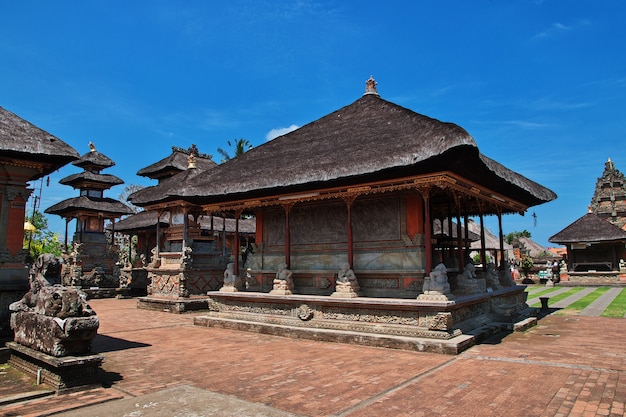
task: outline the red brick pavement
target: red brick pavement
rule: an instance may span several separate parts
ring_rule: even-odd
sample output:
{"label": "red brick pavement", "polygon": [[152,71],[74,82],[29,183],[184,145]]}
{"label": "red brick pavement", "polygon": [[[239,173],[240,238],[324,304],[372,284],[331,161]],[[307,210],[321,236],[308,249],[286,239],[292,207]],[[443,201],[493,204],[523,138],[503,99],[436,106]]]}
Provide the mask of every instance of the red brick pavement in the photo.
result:
{"label": "red brick pavement", "polygon": [[[504,339],[476,346],[456,357],[441,355],[301,340],[193,326],[192,316],[136,310],[134,300],[92,300],[91,304],[102,320],[99,334],[94,343],[94,351],[102,353],[106,358],[102,366],[105,388],[66,397],[66,407],[77,406],[88,394],[91,402],[124,396],[137,396],[182,384],[186,384],[270,406],[304,416],[582,416],[623,416],[626,399],[626,345],[624,339],[626,320],[594,317],[546,317],[534,328],[526,332],[507,335]],[[57,410],[63,395],[0,408],[0,415],[46,415],[47,411]]]}

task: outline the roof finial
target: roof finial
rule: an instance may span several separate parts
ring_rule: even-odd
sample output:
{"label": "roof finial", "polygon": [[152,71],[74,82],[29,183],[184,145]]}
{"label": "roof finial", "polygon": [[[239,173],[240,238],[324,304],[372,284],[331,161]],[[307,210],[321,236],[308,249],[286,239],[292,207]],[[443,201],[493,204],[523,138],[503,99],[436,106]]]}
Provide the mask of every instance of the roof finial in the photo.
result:
{"label": "roof finial", "polygon": [[90,152],[95,152],[96,150],[95,146],[91,140],[89,143]]}
{"label": "roof finial", "polygon": [[195,168],[196,168],[196,157],[193,152],[189,154],[188,161],[188,169]]}
{"label": "roof finial", "polygon": [[374,79],[372,75],[371,74],[369,78],[366,82],[366,89],[364,95],[372,94],[377,95],[379,95],[376,89],[377,82]]}

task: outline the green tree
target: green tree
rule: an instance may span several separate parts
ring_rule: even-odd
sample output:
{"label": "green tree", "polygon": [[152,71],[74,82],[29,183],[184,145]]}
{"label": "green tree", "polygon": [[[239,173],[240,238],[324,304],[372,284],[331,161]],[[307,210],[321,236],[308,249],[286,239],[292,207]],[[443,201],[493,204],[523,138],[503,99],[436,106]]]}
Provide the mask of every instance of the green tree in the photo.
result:
{"label": "green tree", "polygon": [[[234,157],[238,156],[253,148],[252,144],[248,140],[244,139],[239,139],[232,142],[229,139],[227,142],[228,146],[234,149]],[[217,150],[222,157],[221,163],[227,162],[232,158],[229,153],[229,152],[220,147]]]}
{"label": "green tree", "polygon": [[527,278],[534,264],[533,259],[527,256],[524,256],[521,261],[520,265],[520,269],[521,269],[524,276]]}
{"label": "green tree", "polygon": [[48,229],[48,219],[44,214],[36,210],[30,214],[27,213],[25,220],[31,223],[35,229],[34,231],[25,231],[24,237],[23,248],[26,249],[30,248],[30,256],[33,260],[43,253],[50,253],[56,256],[60,256],[62,254],[63,244],[58,233],[55,233]]}
{"label": "green tree", "polygon": [[505,239],[508,244],[512,244],[516,237],[517,238],[522,237],[531,238],[531,234],[528,230],[524,230],[522,231],[515,231],[510,233],[506,235]]}

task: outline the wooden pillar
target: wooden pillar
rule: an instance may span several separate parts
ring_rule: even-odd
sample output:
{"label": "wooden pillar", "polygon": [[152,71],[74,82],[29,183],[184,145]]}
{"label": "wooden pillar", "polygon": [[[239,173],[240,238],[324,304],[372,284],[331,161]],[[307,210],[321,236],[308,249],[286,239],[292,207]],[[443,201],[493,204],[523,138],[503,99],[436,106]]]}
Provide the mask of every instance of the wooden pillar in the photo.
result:
{"label": "wooden pillar", "polygon": [[185,205],[183,208],[183,220],[182,241],[182,245],[181,252],[185,253],[185,248],[187,247],[188,243],[188,227],[189,223],[188,218],[188,209]]}
{"label": "wooden pillar", "polygon": [[68,225],[71,220],[70,218],[65,218],[65,234],[64,243],[66,252],[68,252]]}
{"label": "wooden pillar", "polygon": [[226,227],[225,213],[221,213],[222,218],[223,222],[222,229],[222,255],[225,259],[226,255],[226,242],[227,238]]}
{"label": "wooden pillar", "polygon": [[239,219],[241,215],[241,211],[239,210],[235,212],[235,232],[233,242],[234,271],[235,275],[239,275],[239,261],[240,251],[239,228]]}
{"label": "wooden pillar", "polygon": [[498,208],[497,214],[498,218],[499,238],[500,262],[499,266],[501,270],[502,268],[503,270],[506,259],[505,260],[504,243],[504,239],[502,225],[502,217],[500,209]]}
{"label": "wooden pillar", "polygon": [[432,223],[430,205],[430,188],[424,188],[420,190],[424,204],[424,224],[425,246],[425,276],[428,276],[432,270]]}
{"label": "wooden pillar", "polygon": [[156,243],[155,258],[158,258],[160,255],[160,218],[162,214],[162,211],[157,211],[157,215],[156,236]]}
{"label": "wooden pillar", "polygon": [[283,207],[285,211],[285,264],[287,265],[287,269],[291,269],[290,256],[290,221],[289,223],[290,216],[290,212],[293,206],[293,202],[288,204],[284,204]]}
{"label": "wooden pillar", "polygon": [[484,220],[482,212],[481,212],[479,217],[480,221],[480,240],[481,244],[480,257],[483,268],[486,268],[486,256],[485,239],[485,235]]}
{"label": "wooden pillar", "polygon": [[457,255],[458,269],[459,273],[463,272],[464,268],[463,249],[462,235],[461,224],[461,206],[460,208],[461,200],[458,195],[455,195],[454,198],[456,206],[457,238]]}
{"label": "wooden pillar", "polygon": [[353,236],[351,216],[351,208],[353,203],[357,196],[349,196],[344,199],[347,207],[347,225],[346,223],[347,231],[347,254],[348,262],[351,268],[354,266],[353,243]]}

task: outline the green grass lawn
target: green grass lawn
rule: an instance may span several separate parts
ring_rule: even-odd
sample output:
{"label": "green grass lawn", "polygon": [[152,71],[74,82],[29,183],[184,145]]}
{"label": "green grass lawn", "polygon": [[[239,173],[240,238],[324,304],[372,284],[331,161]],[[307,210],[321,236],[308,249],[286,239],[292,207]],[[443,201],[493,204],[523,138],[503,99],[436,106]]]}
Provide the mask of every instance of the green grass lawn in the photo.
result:
{"label": "green grass lawn", "polygon": [[609,306],[604,310],[601,316],[606,317],[624,318],[626,311],[626,289],[622,289],[622,290]]}
{"label": "green grass lawn", "polygon": [[[554,313],[560,315],[574,315],[579,313],[608,291],[610,287],[598,287],[592,292],[580,299]],[[562,293],[551,297],[550,293],[564,287],[554,286],[556,287],[533,286],[526,289],[529,299],[544,296],[550,297],[550,306],[551,305],[572,295],[586,287],[573,287]],[[626,314],[626,288],[624,288],[602,313],[601,316],[606,317],[621,318],[625,318]],[[529,306],[537,309],[541,307],[541,302],[537,302]]]}
{"label": "green grass lawn", "polygon": [[[552,297],[550,297],[550,304],[555,303],[568,297],[582,290],[583,290],[584,287],[573,287],[562,293],[556,295]],[[541,304],[542,303],[539,302],[532,304],[531,307],[541,307]],[[533,294],[533,298],[538,296],[537,294]],[[552,291],[554,290],[553,288]]]}
{"label": "green grass lawn", "polygon": [[576,314],[583,310],[587,307],[602,295],[608,291],[610,287],[599,287],[589,294],[571,304],[565,308],[555,313],[558,314]]}

